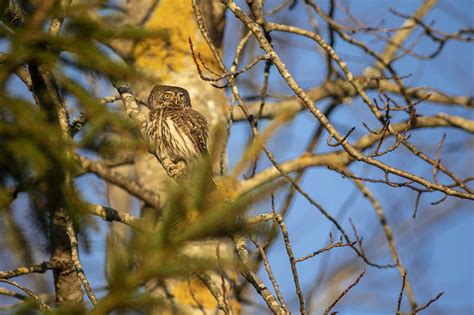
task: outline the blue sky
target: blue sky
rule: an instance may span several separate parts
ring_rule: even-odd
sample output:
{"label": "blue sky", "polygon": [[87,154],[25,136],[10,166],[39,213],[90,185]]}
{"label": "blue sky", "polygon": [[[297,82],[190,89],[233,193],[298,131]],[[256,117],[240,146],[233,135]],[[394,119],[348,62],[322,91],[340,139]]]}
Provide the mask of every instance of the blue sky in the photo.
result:
{"label": "blue sky", "polygon": [[[471,297],[474,296],[473,251],[472,247],[474,222],[471,203],[448,198],[447,202],[434,207],[429,203],[442,198],[441,194],[424,195],[417,219],[411,218],[417,194],[407,189],[394,189],[378,184],[368,184],[369,188],[380,201],[394,230],[401,258],[409,272],[417,301],[421,305],[442,291],[447,292],[427,313],[432,314],[450,312],[458,314],[468,314],[474,311]],[[408,57],[394,64],[400,75],[412,75],[405,82],[411,86],[430,86],[452,94],[473,96],[473,46],[463,43],[450,43],[435,60],[424,62]],[[401,283],[399,274],[396,270],[382,271],[367,266],[367,274],[359,285],[335,307],[343,314],[393,314],[396,309],[396,301]],[[309,40],[279,33],[275,35],[275,46],[290,71],[301,86],[307,88],[320,84],[325,76],[323,59]],[[286,221],[296,257],[302,256],[325,246],[330,225],[304,198],[298,196]],[[448,135],[442,155],[445,162],[464,176],[472,175],[472,138],[464,132],[437,129],[412,133],[412,142],[425,149],[433,157],[436,144],[445,131]],[[353,185],[336,174],[323,169],[312,169],[306,174],[303,187],[334,216],[353,190]],[[303,150],[316,125],[313,115],[302,113],[293,122],[284,127],[268,144],[280,161],[297,157]],[[403,20],[388,13],[389,7],[408,15],[415,11],[422,1],[362,1],[341,2],[350,5],[351,13],[373,27],[384,20],[384,27],[399,27]],[[351,202],[343,223],[345,229],[351,231],[347,218],[351,218],[364,238],[380,240],[381,251],[372,251],[374,260],[380,263],[391,263],[381,227],[370,204],[359,194],[357,199]],[[435,21],[434,28],[452,33],[462,27],[472,26],[474,20],[464,12],[472,11],[474,1],[439,1],[438,6],[429,13],[425,21]],[[333,116],[333,123],[343,131],[356,126],[355,136],[365,132],[362,122],[377,126],[367,108],[358,98],[350,104],[342,106]],[[269,257],[286,298],[293,297],[293,308],[296,312],[295,292],[284,247],[280,239],[272,248]],[[338,40],[334,49],[348,64],[350,71],[359,75],[372,61],[358,49]],[[431,169],[405,152],[385,156],[384,161],[430,178]],[[305,293],[320,272],[322,257],[297,265]],[[419,114],[428,115],[444,112],[473,119],[472,112],[462,108],[454,108],[426,103],[418,108]],[[288,23],[309,29],[304,7],[299,3],[287,17],[273,18],[277,22]],[[350,261],[362,271],[363,266],[349,249],[340,249],[331,254],[331,268],[336,268],[341,261]],[[245,123],[234,128],[230,149],[238,151],[245,142],[241,135],[249,132]],[[273,68],[270,94],[288,94],[288,88]],[[415,52],[427,54],[436,46],[429,40],[422,40],[416,47]],[[360,163],[350,167],[357,174],[364,174],[368,168]],[[384,46],[384,42],[371,39],[368,43],[379,52]],[[248,76],[262,82],[262,67]],[[450,215],[440,221],[434,220],[450,207],[454,207]],[[327,151],[326,136],[316,151]],[[321,313],[328,304],[317,305],[315,314]],[[270,163],[263,157],[259,168],[269,167]],[[344,23],[344,16],[339,12],[335,19]],[[381,176],[380,172],[369,170],[371,177]],[[317,106],[324,109],[328,102],[321,102]],[[261,279],[267,279],[265,272],[260,271]],[[270,209],[268,203],[259,209]],[[230,38],[228,47],[236,40]],[[461,151],[455,149],[466,143]],[[367,40],[366,35],[357,38]],[[357,272],[348,280],[356,278]],[[229,48],[228,59],[232,58]],[[270,288],[272,283],[265,281]]]}

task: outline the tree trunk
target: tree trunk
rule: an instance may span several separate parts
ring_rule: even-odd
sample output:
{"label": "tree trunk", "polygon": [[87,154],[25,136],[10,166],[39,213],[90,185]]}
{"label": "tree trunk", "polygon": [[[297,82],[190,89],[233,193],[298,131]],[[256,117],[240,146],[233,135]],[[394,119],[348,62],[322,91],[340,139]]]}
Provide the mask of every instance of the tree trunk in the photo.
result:
{"label": "tree trunk", "polygon": [[[152,87],[156,84],[177,85],[189,91],[193,108],[205,116],[211,129],[216,123],[225,123],[226,100],[224,91],[213,87],[199,77],[189,47],[188,38],[192,40],[194,47],[201,55],[206,65],[216,70],[218,69],[211,52],[201,35],[195,19],[191,0],[182,1],[162,0],[155,6],[155,1],[141,0],[127,3],[124,23],[128,25],[141,25],[146,29],[157,31],[164,36],[160,38],[149,40],[135,44],[120,42],[113,45],[126,60],[134,60],[134,65],[155,79],[150,81],[131,82],[136,95],[142,99],[146,99]],[[186,314],[215,314],[218,303],[203,282],[196,277],[184,280],[167,280],[165,284],[168,293],[159,288],[154,293],[160,296],[174,296],[174,300],[170,304],[175,303],[175,307]],[[137,153],[134,167],[137,180],[147,188],[160,194],[165,201],[167,174],[155,157],[147,153]],[[215,45],[222,50],[222,42],[224,26],[224,7],[217,0],[203,0],[201,6],[205,21]],[[216,252],[218,245],[221,257],[227,257],[233,253],[231,246],[218,240],[209,240],[201,243],[188,244],[186,251],[200,257],[211,254],[216,259]],[[239,305],[231,299],[232,290],[228,282],[218,274],[208,276],[221,291],[224,284],[226,288],[226,296],[229,300],[224,301],[230,313],[239,313]],[[123,192],[110,190],[109,198],[112,202],[124,198]],[[160,310],[150,310],[151,314],[159,314]],[[116,233],[113,226],[111,234]],[[126,174],[129,170],[123,170]],[[172,310],[171,305],[168,311]]]}
{"label": "tree trunk", "polygon": [[57,209],[51,213],[51,224],[50,228],[51,238],[51,262],[58,262],[59,268],[53,269],[55,291],[56,293],[56,300],[59,305],[69,306],[83,303],[83,293],[80,280],[72,263],[71,254],[71,247],[66,230],[66,212],[62,209]]}

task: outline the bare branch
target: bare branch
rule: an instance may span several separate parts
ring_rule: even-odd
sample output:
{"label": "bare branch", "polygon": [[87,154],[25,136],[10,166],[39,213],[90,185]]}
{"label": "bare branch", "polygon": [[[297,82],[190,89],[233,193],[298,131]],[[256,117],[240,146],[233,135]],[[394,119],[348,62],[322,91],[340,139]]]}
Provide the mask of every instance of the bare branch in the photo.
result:
{"label": "bare branch", "polygon": [[442,292],[422,306],[416,309],[414,313],[416,314],[417,313],[427,308],[433,303],[437,301],[444,293],[445,292]]}
{"label": "bare branch", "polygon": [[161,209],[161,203],[159,195],[142,187],[139,183],[129,178],[127,178],[112,170],[106,166],[99,162],[96,162],[89,160],[82,156],[76,154],[76,159],[80,165],[85,171],[93,173],[107,181],[123,189],[158,210]]}
{"label": "bare branch", "polygon": [[276,280],[264,249],[257,239],[253,238],[252,239],[253,243],[254,243],[258,250],[263,260],[265,269],[276,293],[278,300],[280,304],[283,309],[288,310],[282,295],[277,281]]}
{"label": "bare branch", "polygon": [[134,228],[137,227],[140,220],[134,216],[131,215],[126,212],[117,210],[112,208],[100,205],[90,205],[87,210],[90,213],[100,217],[105,220],[111,222],[120,222]]}
{"label": "bare branch", "polygon": [[[392,228],[390,226],[380,203],[368,188],[361,180],[355,179],[354,183],[360,191],[365,198],[367,198],[374,209],[381,225],[382,225],[392,258],[398,269],[401,277],[404,278],[404,283],[406,282],[405,286],[412,310],[416,309],[416,302],[411,287],[410,283],[406,277],[406,269],[404,266],[398,253]],[[345,174],[349,176],[353,174],[347,169],[342,171],[344,175]]]}
{"label": "bare branch", "polygon": [[329,245],[319,250],[300,258],[297,258],[295,261],[296,263],[304,261],[318,255],[322,253],[330,250],[334,248],[340,247],[344,247],[353,246],[358,242],[356,241],[355,241],[351,243],[342,243],[342,238],[336,243],[332,243]]}
{"label": "bare branch", "polygon": [[201,273],[198,277],[206,286],[214,297],[218,304],[219,309],[226,314],[230,314],[230,311],[225,300],[225,298],[222,292],[221,291],[211,278],[210,276],[205,273]]}
{"label": "bare branch", "polygon": [[7,289],[0,287],[0,295],[3,295],[13,297],[18,299],[23,300],[27,299],[27,296],[24,295]]}
{"label": "bare branch", "polygon": [[306,311],[304,303],[304,299],[299,281],[299,278],[296,265],[296,261],[294,256],[292,247],[290,243],[288,232],[285,224],[281,215],[274,213],[274,221],[279,225],[282,232],[283,237],[285,246],[289,260],[294,282],[297,295],[299,300],[300,310],[300,314],[306,314]]}
{"label": "bare branch", "polygon": [[252,271],[251,267],[251,263],[249,257],[249,253],[246,244],[245,238],[241,237],[238,237],[234,239],[238,255],[242,263],[242,273],[248,282],[252,284],[257,292],[263,299],[271,311],[275,314],[289,314],[278,302],[262,281],[258,277],[255,272]]}
{"label": "bare branch", "polygon": [[57,267],[57,263],[55,263],[50,261],[46,261],[39,264],[25,267],[20,267],[10,271],[0,271],[0,279],[7,279],[33,273],[43,273],[49,270],[53,269]]}
{"label": "bare branch", "polygon": [[73,263],[78,276],[81,281],[86,292],[89,298],[93,305],[97,304],[97,299],[86,277],[80,261],[78,250],[78,243],[75,231],[72,222],[67,213],[63,212],[64,218],[66,222],[66,230],[71,246],[71,259]]}
{"label": "bare branch", "polygon": [[403,294],[405,287],[407,273],[405,272],[403,275],[402,280],[402,284],[399,295],[397,303],[397,310],[396,314],[398,315],[401,314],[401,303],[403,298]]}
{"label": "bare branch", "polygon": [[349,292],[352,288],[358,284],[361,279],[365,274],[365,268],[362,272],[350,286],[345,289],[331,305],[325,310],[324,315],[327,315],[336,304]]}
{"label": "bare branch", "polygon": [[[325,166],[333,168],[344,168],[354,161],[345,151],[336,151],[334,152],[315,155],[309,155],[305,154],[300,157],[290,161],[280,163],[280,166],[285,173],[289,173],[310,167],[321,166]],[[458,116],[450,116],[442,113],[435,116],[427,117],[418,117],[416,125],[412,129],[442,127],[451,127],[460,128],[470,133],[474,133],[474,122]],[[239,186],[238,190],[240,194],[250,190],[266,182],[269,182],[281,176],[280,172],[274,167],[270,167],[258,173],[252,178],[242,182]],[[380,134],[369,133],[355,141],[353,146],[359,150],[364,150],[375,144],[381,139],[382,135]],[[392,125],[395,131],[405,129],[409,124],[408,120],[407,122]],[[471,199],[474,197],[469,194],[462,193],[466,198]],[[442,187],[439,191],[443,191]]]}
{"label": "bare branch", "polygon": [[39,307],[41,311],[46,312],[51,311],[51,308],[37,295],[30,290],[16,282],[4,279],[0,279],[0,282],[3,282],[11,285],[16,287],[24,292],[29,296],[36,302],[37,302]]}
{"label": "bare branch", "polygon": [[[286,67],[265,37],[259,26],[232,1],[223,1],[226,5],[234,14],[238,18],[252,31],[260,46],[267,54],[270,54],[272,61],[288,85],[303,102],[310,112],[314,115],[330,134],[334,137],[336,141],[340,142],[345,151],[354,159],[358,160],[381,169],[385,172],[400,176],[412,181],[419,183],[427,188],[442,191],[449,195],[470,199],[474,199],[474,194],[466,193],[455,190],[445,186],[434,184],[419,176],[409,173],[388,165],[380,161],[362,154],[353,146],[349,144],[329,122],[322,112],[316,107],[306,93],[302,90],[289,72]],[[317,34],[311,33],[311,37],[313,37],[323,49],[327,51],[343,71],[348,80],[369,107],[373,113],[378,119],[382,120],[383,118],[377,110],[361,87],[347,67],[344,61],[342,61],[332,48]],[[270,23],[273,29],[278,29],[289,32],[300,33],[308,32],[292,26],[281,25]],[[392,127],[389,132],[393,133]]]}
{"label": "bare branch", "polygon": [[[428,98],[429,102],[445,105],[458,105],[470,109],[474,109],[474,98],[467,96],[451,96],[432,88],[424,87],[416,87],[412,88],[406,88],[405,92],[408,96],[419,100]],[[313,102],[317,102],[329,98],[343,99],[347,97],[352,97],[356,96],[356,91],[350,86],[348,81],[344,80],[338,80],[334,81],[328,81],[319,86],[305,91]],[[268,104],[262,112],[261,118],[265,118],[270,119],[275,117],[282,112],[299,112],[305,109],[304,103],[297,97],[290,97],[290,96],[278,102]],[[392,83],[387,80],[372,80],[370,77],[362,76],[356,79],[362,82],[369,82],[363,87],[367,90],[379,90],[386,91],[397,94],[401,94],[400,87],[396,84]],[[248,111],[250,115],[257,115],[260,106],[260,102],[253,102],[248,105]],[[237,110],[234,115],[234,121],[243,121],[246,119],[243,111]]]}
{"label": "bare branch", "polygon": [[[392,37],[385,49],[383,53],[383,59],[385,63],[390,63],[394,58],[397,51],[402,44],[410,35],[415,29],[414,27],[417,24],[415,20],[420,20],[429,10],[433,8],[437,1],[435,0],[425,0],[412,17],[408,18],[403,24],[401,29]],[[381,65],[377,63],[376,68],[380,69]]]}

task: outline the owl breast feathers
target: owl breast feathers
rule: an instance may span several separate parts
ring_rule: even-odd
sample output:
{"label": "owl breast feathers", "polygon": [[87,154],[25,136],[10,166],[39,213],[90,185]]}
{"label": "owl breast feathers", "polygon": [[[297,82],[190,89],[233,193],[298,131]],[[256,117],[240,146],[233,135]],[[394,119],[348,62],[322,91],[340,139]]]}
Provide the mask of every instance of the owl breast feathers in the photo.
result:
{"label": "owl breast feathers", "polygon": [[181,161],[186,164],[190,163],[207,152],[208,125],[204,116],[191,108],[190,100],[188,92],[184,88],[159,85],[154,87],[148,99],[149,115],[149,123],[147,129],[147,134],[148,140],[154,144],[160,157],[168,157],[173,163],[177,163]]}

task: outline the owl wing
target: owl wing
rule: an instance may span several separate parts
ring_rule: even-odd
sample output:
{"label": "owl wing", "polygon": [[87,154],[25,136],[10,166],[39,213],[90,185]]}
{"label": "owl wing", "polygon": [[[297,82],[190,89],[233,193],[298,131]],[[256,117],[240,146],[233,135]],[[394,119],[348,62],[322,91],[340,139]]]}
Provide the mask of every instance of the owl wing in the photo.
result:
{"label": "owl wing", "polygon": [[191,162],[198,157],[207,153],[208,124],[204,116],[190,108],[161,108],[151,111],[150,116],[151,126],[148,131],[148,137],[156,144],[159,154],[166,153],[173,162],[183,161],[187,163]]}
{"label": "owl wing", "polygon": [[206,154],[207,152],[208,129],[208,125],[207,121],[204,116],[200,113],[190,108],[186,108],[184,111],[186,112],[186,116],[185,125],[187,129],[187,132],[198,149],[201,154]]}

